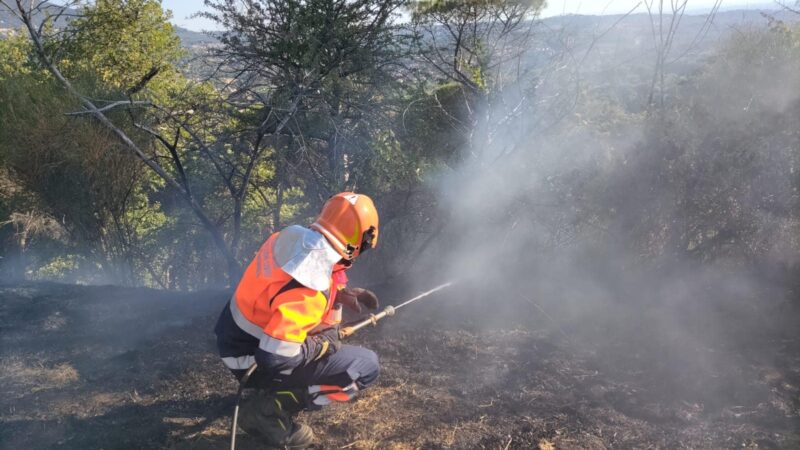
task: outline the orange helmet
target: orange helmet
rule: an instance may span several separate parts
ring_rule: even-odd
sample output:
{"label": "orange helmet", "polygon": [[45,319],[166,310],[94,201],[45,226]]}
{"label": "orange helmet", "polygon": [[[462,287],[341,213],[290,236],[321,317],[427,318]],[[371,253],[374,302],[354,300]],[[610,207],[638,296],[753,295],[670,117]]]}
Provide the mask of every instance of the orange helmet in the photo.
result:
{"label": "orange helmet", "polygon": [[376,246],[377,245],[379,220],[377,211],[372,200],[366,195],[349,192],[343,192],[330,197],[323,206],[320,215],[310,227],[323,234],[341,256],[348,261],[355,259],[360,253]]}

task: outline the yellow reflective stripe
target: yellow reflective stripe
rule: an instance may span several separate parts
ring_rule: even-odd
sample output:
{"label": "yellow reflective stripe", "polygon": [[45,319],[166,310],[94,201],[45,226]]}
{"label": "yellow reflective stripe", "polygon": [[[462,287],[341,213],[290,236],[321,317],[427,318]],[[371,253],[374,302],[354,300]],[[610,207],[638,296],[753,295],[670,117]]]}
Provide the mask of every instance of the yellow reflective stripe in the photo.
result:
{"label": "yellow reflective stripe", "polygon": [[320,324],[327,309],[327,299],[322,292],[305,289],[293,289],[276,297],[273,303],[273,315],[264,329],[274,337],[285,341],[303,343],[307,336],[307,332]]}
{"label": "yellow reflective stripe", "polygon": [[291,397],[295,402],[299,404],[299,402],[293,392],[289,391],[276,391],[276,394],[283,395],[287,395]]}
{"label": "yellow reflective stripe", "polygon": [[324,356],[326,354],[329,347],[329,343],[327,340],[322,342],[322,349],[319,354],[314,360],[314,361],[318,360]]}

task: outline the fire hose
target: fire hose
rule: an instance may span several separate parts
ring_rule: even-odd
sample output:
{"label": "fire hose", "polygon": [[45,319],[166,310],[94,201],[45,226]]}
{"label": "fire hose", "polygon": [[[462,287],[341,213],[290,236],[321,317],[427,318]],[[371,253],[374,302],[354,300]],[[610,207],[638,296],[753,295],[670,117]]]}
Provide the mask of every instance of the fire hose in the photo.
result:
{"label": "fire hose", "polygon": [[[359,330],[369,325],[376,326],[378,322],[384,318],[393,316],[397,310],[428,296],[453,284],[453,282],[448,282],[420,294],[395,306],[388,306],[378,313],[372,314],[366,318],[340,328],[339,332],[340,340],[351,336]],[[239,407],[242,393],[248,380],[257,368],[257,364],[253,363],[241,379],[236,397],[236,401],[232,423],[231,432],[231,450],[235,450],[236,434],[238,419]]]}

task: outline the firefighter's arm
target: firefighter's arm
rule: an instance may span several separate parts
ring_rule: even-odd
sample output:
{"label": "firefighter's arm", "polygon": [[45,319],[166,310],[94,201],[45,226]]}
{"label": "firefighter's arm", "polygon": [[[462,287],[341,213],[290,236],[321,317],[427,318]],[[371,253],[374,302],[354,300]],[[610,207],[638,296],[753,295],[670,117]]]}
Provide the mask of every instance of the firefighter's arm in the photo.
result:
{"label": "firefighter's arm", "polygon": [[341,304],[358,313],[362,313],[362,305],[368,309],[373,310],[379,308],[379,301],[375,293],[369,290],[361,288],[353,288],[347,287],[348,279],[345,269],[335,270],[332,275],[333,280],[338,289],[336,297],[336,302]]}
{"label": "firefighter's arm", "polygon": [[346,306],[357,313],[362,313],[362,306],[375,311],[379,306],[379,301],[376,295],[372,291],[361,288],[344,288],[337,293],[336,301]]}
{"label": "firefighter's arm", "polygon": [[320,358],[326,354],[334,353],[338,346],[338,333],[325,333],[309,336],[308,332],[320,324],[328,301],[322,293],[305,288],[290,289],[273,300],[273,314],[265,329],[256,354],[256,360],[259,366],[274,372],[286,372]]}

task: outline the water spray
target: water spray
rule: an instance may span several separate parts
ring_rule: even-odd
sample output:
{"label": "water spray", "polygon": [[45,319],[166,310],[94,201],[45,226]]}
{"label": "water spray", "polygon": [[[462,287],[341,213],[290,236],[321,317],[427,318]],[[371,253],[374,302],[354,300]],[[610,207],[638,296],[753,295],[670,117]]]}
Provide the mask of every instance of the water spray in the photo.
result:
{"label": "water spray", "polygon": [[426,297],[436,292],[452,285],[455,282],[448,282],[434,288],[404,302],[396,306],[387,306],[384,310],[379,313],[370,315],[370,317],[351,325],[346,326],[340,329],[340,338],[344,338],[350,336],[360,329],[370,325],[376,326],[378,321],[386,317],[393,316],[397,310]]}
{"label": "water spray", "polygon": [[[452,281],[433,288],[395,306],[389,305],[382,311],[376,314],[372,314],[367,318],[353,324],[342,327],[339,332],[340,338],[345,338],[351,336],[357,331],[369,325],[376,326],[378,322],[383,318],[393,316],[397,310],[417,301],[427,297],[432,294],[456,283]],[[231,450],[235,450],[236,431],[237,427],[239,407],[242,392],[251,375],[255,372],[258,364],[254,363],[241,378],[237,394],[231,431]]]}

